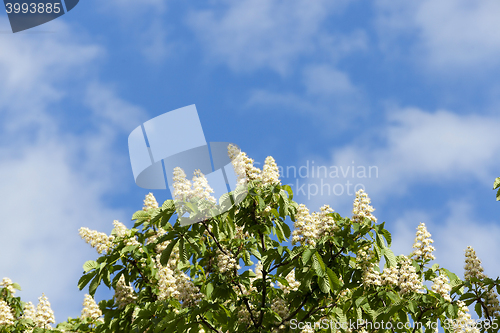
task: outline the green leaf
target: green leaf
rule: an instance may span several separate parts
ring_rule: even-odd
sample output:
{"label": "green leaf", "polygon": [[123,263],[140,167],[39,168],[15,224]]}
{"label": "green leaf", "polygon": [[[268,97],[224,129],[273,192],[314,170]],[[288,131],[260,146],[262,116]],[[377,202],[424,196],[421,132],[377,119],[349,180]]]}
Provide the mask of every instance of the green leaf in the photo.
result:
{"label": "green leaf", "polygon": [[100,265],[96,262],[92,260],[91,260],[84,262],[83,269],[85,273],[86,273],[93,269],[97,269],[99,266]]}
{"label": "green leaf", "polygon": [[99,275],[100,274],[96,274],[96,275],[92,281],[89,286],[89,293],[93,298],[94,296],[96,291],[98,286],[99,286],[101,279]]}
{"label": "green leaf", "polygon": [[386,240],[388,244],[388,247],[390,247],[392,243],[392,237],[389,231],[385,229],[384,229],[381,231]]}
{"label": "green leaf", "polygon": [[187,252],[184,245],[184,238],[181,238],[179,244],[179,254],[181,262],[185,264],[189,261],[188,260]]}
{"label": "green leaf", "polygon": [[480,319],[482,316],[482,308],[481,303],[478,302],[476,303],[474,308]]}
{"label": "green leaf", "polygon": [[210,298],[214,289],[214,287],[212,283],[208,283],[206,286],[206,294],[208,298]]}
{"label": "green leaf", "polygon": [[17,283],[12,283],[12,284],[11,286],[15,289],[21,291],[21,288],[19,284]]}
{"label": "green leaf", "polygon": [[327,293],[327,295],[330,291],[330,286],[328,277],[318,276],[318,284],[320,288],[320,289],[323,293]]}
{"label": "green leaf", "polygon": [[302,259],[304,265],[306,265],[308,263],[312,256],[316,251],[317,250],[308,248],[303,252]]}
{"label": "green leaf", "polygon": [[[456,274],[448,270],[443,268],[443,269],[447,275],[450,280],[450,284],[451,284],[455,285],[461,282],[461,281]],[[455,280],[458,280],[456,283]]]}
{"label": "green leaf", "polygon": [[146,219],[150,217],[148,213],[148,212],[141,210],[134,213],[131,220],[141,220]]}
{"label": "green leaf", "polygon": [[276,223],[276,229],[275,227],[276,234],[278,238],[279,242],[284,242],[286,240],[285,237],[284,232],[282,226],[283,223],[279,220],[277,220]]}
{"label": "green leaf", "polygon": [[384,250],[384,256],[386,260],[386,261],[389,265],[389,267],[395,267],[397,266],[397,262],[396,257],[392,251],[391,249],[386,247]]}
{"label": "green leaf", "polygon": [[166,265],[167,264],[170,257],[172,251],[179,239],[178,238],[170,241],[170,242],[166,249],[162,252],[160,260],[160,262],[162,265]]}
{"label": "green leaf", "polygon": [[326,269],[326,273],[327,273],[332,291],[333,292],[334,292],[339,288],[341,284],[340,281],[335,273],[328,267]]}
{"label": "green leaf", "polygon": [[96,271],[89,273],[84,275],[80,278],[78,282],[78,286],[79,290],[83,290],[83,289],[92,279],[97,273]]}
{"label": "green leaf", "polygon": [[313,259],[313,263],[312,265],[315,270],[317,275],[323,277],[325,274],[325,265],[319,253],[316,252],[312,258]]}

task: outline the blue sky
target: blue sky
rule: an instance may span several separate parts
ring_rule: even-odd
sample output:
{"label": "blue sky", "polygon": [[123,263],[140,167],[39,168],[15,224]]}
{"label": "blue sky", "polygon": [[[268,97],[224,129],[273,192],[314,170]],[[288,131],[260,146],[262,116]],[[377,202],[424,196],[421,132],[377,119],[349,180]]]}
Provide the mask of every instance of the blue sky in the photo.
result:
{"label": "blue sky", "polygon": [[[494,0],[480,2],[447,0],[410,2],[382,0],[297,1],[257,0],[192,2],[157,0],[116,0],[100,1],[86,0],[65,16],[25,32],[11,34],[6,14],[0,14],[0,204],[2,234],[0,244],[0,277],[7,276],[23,286],[22,299],[35,301],[44,292],[51,302],[58,322],[79,315],[84,294],[75,287],[85,261],[96,257],[95,251],[79,239],[78,229],[83,226],[110,233],[114,218],[129,224],[131,214],[142,207],[142,200],[149,191],[135,186],[128,157],[127,136],[135,127],[153,117],[190,104],[196,104],[207,141],[235,142],[260,164],[270,154],[280,166],[321,165],[340,168],[377,166],[378,177],[299,178],[289,177],[282,182],[303,185],[311,190],[295,197],[314,210],[326,203],[344,216],[349,216],[353,197],[345,192],[339,195],[313,194],[315,186],[351,183],[362,184],[372,199],[376,217],[393,233],[395,254],[409,253],[418,222],[425,222],[435,241],[437,262],[461,275],[465,247],[474,246],[489,276],[500,276],[497,254],[500,250],[500,203],[494,201],[493,180],[500,175],[500,21],[500,4]],[[171,197],[167,191],[153,191],[160,202]]]}

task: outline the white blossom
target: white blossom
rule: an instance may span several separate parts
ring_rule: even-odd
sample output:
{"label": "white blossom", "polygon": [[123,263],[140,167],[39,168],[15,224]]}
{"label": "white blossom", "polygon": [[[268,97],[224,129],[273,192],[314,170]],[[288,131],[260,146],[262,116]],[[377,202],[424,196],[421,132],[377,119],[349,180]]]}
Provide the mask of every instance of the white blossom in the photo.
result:
{"label": "white blossom", "polygon": [[281,298],[274,298],[271,305],[271,310],[278,314],[282,319],[284,319],[288,317],[289,313],[289,306],[285,300]]}
{"label": "white blossom", "polygon": [[488,311],[488,314],[492,317],[500,317],[500,307],[499,303],[498,296],[494,289],[490,289],[487,293],[485,301],[485,304]]}
{"label": "white blossom", "polygon": [[310,214],[308,209],[304,204],[300,204],[295,215],[294,231],[292,233],[292,244],[294,245],[300,241],[303,245],[308,245],[315,246],[317,239],[326,236],[331,235],[339,229],[334,219],[327,214],[332,214],[333,210],[329,205],[322,206],[319,213],[317,211]]}
{"label": "white blossom", "polygon": [[249,158],[246,153],[242,152],[234,145],[230,144],[228,147],[228,154],[231,159],[232,164],[236,175],[237,175],[237,186],[246,186],[247,182],[253,180],[262,180],[261,170],[253,166],[254,160]]}
{"label": "white blossom", "polygon": [[481,265],[481,261],[476,255],[474,249],[470,246],[468,246],[465,253],[465,280],[470,281],[471,278],[476,278],[481,280],[487,277],[484,273],[484,269]]}
{"label": "white blossom", "polygon": [[301,242],[303,246],[304,245],[308,245],[315,246],[319,231],[318,226],[317,220],[311,216],[308,209],[304,204],[300,204],[295,215],[294,229],[292,233],[292,243],[294,246],[297,242]]}
{"label": "white blossom", "polygon": [[241,268],[236,258],[233,258],[226,248],[224,254],[218,247],[217,252],[217,262],[218,268],[221,273],[224,273],[232,271],[235,269],[237,270]]}
{"label": "white blossom", "polygon": [[113,221],[114,228],[112,232],[112,233],[116,234],[117,238],[123,240],[125,245],[130,246],[141,245],[133,235],[132,237],[132,230],[130,230],[122,223],[117,220]]}
{"label": "white blossom", "polygon": [[413,251],[411,256],[417,260],[434,260],[435,258],[432,252],[436,249],[431,245],[434,241],[430,238],[431,234],[428,232],[424,223],[420,223],[417,229],[416,237],[414,241],[413,247],[415,250]]}
{"label": "white blossom", "polygon": [[145,198],[144,202],[143,211],[147,211],[151,209],[155,209],[159,207],[157,202],[156,199],[152,193],[148,193]]}
{"label": "white blossom", "polygon": [[115,289],[115,293],[113,297],[118,308],[121,309],[130,304],[135,302],[137,298],[135,294],[134,290],[131,285],[127,285],[125,281],[124,275],[121,275],[116,285]]}
{"label": "white blossom", "polygon": [[382,279],[381,275],[379,271],[375,270],[375,265],[372,261],[375,255],[365,247],[359,250],[356,254],[356,260],[359,264],[362,270],[362,281],[363,285],[368,286],[372,285],[379,286],[382,284]]}
{"label": "white blossom", "polygon": [[36,320],[36,313],[34,305],[31,301],[29,302],[27,302],[24,307],[23,312],[22,318],[26,319],[30,319],[34,321]]}
{"label": "white blossom", "polygon": [[108,252],[112,247],[112,241],[115,238],[104,233],[89,229],[85,227],[79,228],[79,233],[81,237],[86,243],[91,245],[92,247],[96,249],[99,254],[101,254],[104,252]]}
{"label": "white blossom", "polygon": [[469,310],[463,301],[458,301],[457,303],[459,307],[458,314],[458,318],[452,322],[452,327],[455,333],[479,333],[480,331],[476,326],[476,320],[472,319],[470,313],[469,315]]}
{"label": "white blossom", "polygon": [[400,293],[403,294],[414,292],[423,293],[422,289],[423,287],[422,282],[417,275],[415,267],[412,264],[412,260],[404,256],[403,256],[399,273],[399,281]]}
{"label": "white blossom", "polygon": [[189,201],[192,196],[192,186],[191,182],[187,179],[184,171],[179,167],[175,167],[173,173],[174,177],[173,178],[173,195],[175,200],[182,201]]}
{"label": "white blossom", "polygon": [[265,161],[262,173],[262,181],[263,185],[270,185],[281,184],[281,181],[279,179],[280,175],[279,172],[278,167],[273,157],[269,156],[265,159]]}
{"label": "white blossom", "polygon": [[449,282],[449,280],[447,276],[441,272],[440,272],[439,276],[438,276],[431,281],[433,281],[432,290],[437,293],[441,295],[443,298],[449,302],[453,301],[452,300],[450,296],[451,289],[452,289],[448,282]]}
{"label": "white blossom", "polygon": [[3,325],[12,325],[14,322],[14,317],[12,308],[8,305],[8,303],[1,299],[0,300],[0,326]]}
{"label": "white blossom", "polygon": [[210,194],[215,192],[213,190],[210,186],[206,178],[200,170],[195,170],[193,180],[192,178],[193,184],[193,196],[201,200],[211,203],[216,204],[217,202],[215,198]]}
{"label": "white blossom", "polygon": [[50,324],[55,323],[55,320],[54,313],[51,308],[50,303],[47,298],[43,293],[39,298],[39,302],[37,306],[36,311],[35,320],[37,327],[44,328],[51,328]]}
{"label": "white blossom", "polygon": [[300,286],[300,282],[295,279],[295,271],[293,270],[286,276],[285,280],[286,279],[288,283],[288,287],[287,285],[284,285],[279,282],[278,283],[278,287],[283,290],[284,293],[287,294],[292,291],[297,291]]}
{"label": "white blossom", "polygon": [[104,322],[102,318],[101,319],[102,313],[99,307],[92,296],[85,294],[84,297],[83,307],[80,318],[83,319],[89,318],[93,321]]}
{"label": "white blossom", "polygon": [[392,267],[387,267],[383,269],[383,271],[381,275],[382,281],[382,285],[397,286],[399,282],[399,270],[394,266],[390,266]]}
{"label": "white blossom", "polygon": [[362,188],[356,192],[356,197],[353,204],[353,212],[352,210],[353,215],[351,221],[359,223],[363,223],[365,217],[369,219],[376,224],[377,219],[372,214],[374,208],[370,205],[371,201],[366,192]]}
{"label": "white blossom", "polygon": [[339,228],[334,219],[329,214],[333,213],[334,211],[329,205],[325,205],[320,208],[320,213],[313,213],[313,217],[316,221],[318,232],[319,237],[329,235],[333,235],[334,232],[338,231]]}
{"label": "white blossom", "polygon": [[10,292],[13,297],[16,292],[16,290],[13,286],[13,283],[11,279],[7,277],[4,277],[2,281],[1,283],[0,281],[0,287],[4,288],[10,291]]}

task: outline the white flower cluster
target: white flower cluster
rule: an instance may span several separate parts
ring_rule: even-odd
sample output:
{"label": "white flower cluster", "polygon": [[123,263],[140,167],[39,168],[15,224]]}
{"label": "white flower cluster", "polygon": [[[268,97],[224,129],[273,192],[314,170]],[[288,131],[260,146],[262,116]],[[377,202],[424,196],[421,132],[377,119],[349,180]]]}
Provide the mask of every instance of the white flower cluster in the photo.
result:
{"label": "white flower cluster", "polygon": [[284,285],[279,282],[278,283],[278,287],[283,290],[284,293],[287,294],[292,291],[297,291],[300,286],[300,282],[295,279],[295,271],[293,270],[286,276],[285,280],[286,279],[288,283],[288,287],[287,285]]}
{"label": "white flower cluster", "polygon": [[226,249],[224,250],[228,253],[224,253],[219,249],[217,249],[217,262],[218,268],[221,273],[224,273],[232,271],[235,269],[238,270],[241,268],[239,264],[238,263],[237,259],[233,258]]}
{"label": "white flower cluster", "polygon": [[369,253],[367,248],[361,248],[356,254],[356,260],[359,264],[363,272],[362,275],[362,284],[368,286],[373,285],[380,286],[382,283],[382,278],[379,271],[375,271],[375,264],[371,261],[375,255],[370,251]]}
{"label": "white flower cluster", "polygon": [[173,186],[174,190],[173,193],[174,199],[180,201],[184,202],[188,202],[195,199],[201,200],[212,204],[216,204],[217,200],[212,196],[213,190],[208,183],[207,179],[200,170],[195,170],[192,182],[186,178],[186,173],[179,167],[175,167],[173,173],[174,174],[173,181],[174,181]]}
{"label": "white flower cluster", "polygon": [[411,256],[417,260],[421,259],[422,260],[434,260],[435,258],[432,252],[436,249],[431,245],[434,241],[430,238],[431,234],[428,232],[424,223],[420,223],[417,229],[416,237],[414,242],[413,247],[416,251],[413,251]]}
{"label": "white flower cluster", "polygon": [[176,167],[173,171],[173,189],[174,187],[173,195],[175,200],[182,201],[186,201],[190,200],[192,193],[192,186],[191,182],[187,179],[184,171],[180,167]]}
{"label": "white flower cluster", "polygon": [[250,235],[247,230],[247,232],[243,232],[244,228],[243,226],[236,226],[235,229],[235,236],[234,234],[235,239],[246,239],[250,237]]}
{"label": "white flower cluster", "polygon": [[50,328],[50,324],[55,322],[54,312],[52,310],[49,302],[47,298],[43,293],[39,298],[39,302],[36,309],[35,322],[37,325],[37,327],[46,328]]}
{"label": "white flower cluster", "polygon": [[79,228],[79,233],[82,239],[96,249],[99,254],[101,254],[104,252],[108,252],[112,246],[112,242],[114,237],[109,236],[104,233],[89,229],[85,227]]}
{"label": "white flower cluster", "polygon": [[297,242],[301,242],[304,245],[308,245],[315,246],[317,239],[327,235],[330,235],[339,229],[332,217],[327,214],[333,213],[333,209],[327,205],[322,206],[319,213],[315,212],[310,215],[308,208],[302,204],[298,207],[295,217],[294,230],[292,233],[292,243],[294,246]]}
{"label": "white flower cluster", "polygon": [[313,325],[310,325],[306,326],[303,330],[302,328],[301,333],[314,333],[315,331],[312,326]]}
{"label": "white flower cluster", "polygon": [[2,281],[1,283],[0,281],[0,287],[9,290],[12,296],[16,293],[16,289],[13,287],[13,283],[11,279],[7,277],[4,277]]}
{"label": "white flower cluster", "polygon": [[300,204],[298,208],[295,216],[294,229],[292,233],[292,243],[294,246],[297,242],[301,242],[303,246],[304,245],[308,245],[315,246],[316,242],[317,234],[316,223],[310,214],[308,208],[304,204]]}
{"label": "white flower cluster", "polygon": [[121,275],[116,285],[115,292],[113,297],[119,309],[121,309],[130,304],[135,302],[137,298],[135,294],[134,290],[131,285],[127,285],[125,281],[124,275]]}
{"label": "white flower cluster", "polygon": [[289,313],[289,306],[285,300],[281,298],[275,298],[272,302],[271,306],[271,310],[278,314],[282,319],[284,319],[288,317]]}
{"label": "white flower cluster", "polygon": [[477,257],[474,249],[470,246],[468,246],[465,253],[465,264],[464,268],[465,270],[465,280],[469,281],[472,278],[476,278],[481,280],[486,278],[483,267],[481,265],[481,260]]}
{"label": "white flower cluster", "polygon": [[170,257],[166,266],[161,265],[160,260],[161,256],[157,254],[155,265],[158,271],[159,300],[165,300],[171,298],[175,298],[183,302],[183,306],[191,306],[198,302],[202,297],[202,295],[197,287],[193,283],[188,275],[176,268],[177,264],[176,263],[177,259]]}
{"label": "white flower cluster", "polygon": [[159,298],[161,300],[165,300],[171,297],[175,297],[179,296],[179,291],[177,290],[176,281],[174,274],[175,267],[171,267],[171,265],[162,266],[160,263],[160,255],[156,256],[156,261],[155,265],[158,270],[158,276]]}
{"label": "white flower cluster", "polygon": [[[470,281],[471,278],[476,278],[481,280],[487,278],[487,277],[481,264],[481,260],[477,256],[475,250],[470,246],[468,246],[465,252],[465,280]],[[500,308],[499,303],[496,292],[492,289],[487,292],[485,302],[488,312],[490,316],[500,316]]]}
{"label": "white flower cluster", "polygon": [[234,145],[230,144],[228,147],[228,154],[231,160],[234,169],[237,176],[237,186],[245,186],[248,181],[255,180],[262,180],[261,170],[253,166],[254,160],[248,157],[246,153],[242,152]]}
{"label": "white flower cluster", "polygon": [[487,292],[486,300],[485,298],[485,304],[488,311],[488,314],[492,317],[500,317],[500,307],[499,303],[498,296],[494,289],[492,289]]}
{"label": "white flower cluster", "polygon": [[83,307],[80,318],[83,319],[89,318],[93,321],[104,322],[102,318],[101,319],[102,313],[99,307],[96,303],[93,297],[87,294],[85,294],[84,298]]}
{"label": "white flower cluster", "polygon": [[155,209],[159,207],[156,199],[152,193],[150,193],[146,195],[144,202],[143,211],[147,211],[151,209]]}
{"label": "white flower cluster", "polygon": [[382,285],[398,286],[399,280],[399,270],[394,266],[390,267],[388,267],[384,268],[381,276],[382,280]]}
{"label": "white flower cluster", "polygon": [[14,321],[14,317],[12,308],[8,305],[8,303],[3,300],[0,299],[0,326],[3,325],[12,325]]}
{"label": "white flower cluster", "polygon": [[451,289],[452,289],[448,282],[449,282],[449,278],[442,272],[440,272],[439,276],[438,276],[431,281],[433,281],[432,290],[437,293],[441,295],[443,298],[449,302],[453,301],[452,300],[450,296]]}
{"label": "white flower cluster", "polygon": [[422,292],[423,285],[416,272],[415,268],[412,264],[412,260],[406,257],[407,256],[402,256],[401,266],[399,274],[399,287],[401,288],[400,293],[405,294],[411,292],[423,293]]}
{"label": "white flower cluster", "polygon": [[352,210],[353,215],[351,220],[354,222],[361,223],[363,222],[365,217],[369,219],[375,224],[378,220],[371,214],[375,209],[370,205],[371,201],[366,192],[362,188],[356,192],[356,196],[353,205],[353,212]]}
{"label": "white flower cluster", "polygon": [[26,303],[24,308],[22,318],[26,319],[30,319],[34,321],[36,317],[36,313],[35,308],[32,302],[31,301]]}
{"label": "white flower cluster", "polygon": [[178,300],[182,302],[183,306],[193,306],[197,304],[202,299],[203,295],[199,292],[199,288],[195,286],[191,279],[188,275],[181,271],[177,269],[176,282],[177,289],[179,292]]}
{"label": "white flower cluster", "polygon": [[112,232],[112,234],[116,235],[118,239],[123,239],[126,246],[139,245],[141,245],[133,235],[132,237],[132,231],[128,229],[125,225],[117,220],[113,221],[114,228]]}
{"label": "white flower cluster", "polygon": [[[167,231],[161,227],[154,231],[150,234],[149,235],[146,241],[146,245],[153,244],[157,242],[159,238],[167,233]],[[172,263],[174,268],[177,266],[177,262],[179,258],[179,250],[177,246],[175,246],[172,250],[169,260],[169,263]],[[161,254],[168,246],[170,243],[169,239],[160,243],[156,244],[155,251],[157,254]]]}
{"label": "white flower cluster", "polygon": [[468,308],[463,301],[458,301],[457,303],[459,307],[458,313],[458,317],[453,323],[453,328],[455,333],[479,333],[480,331],[476,326],[476,320],[472,319]]}
{"label": "white flower cluster", "polygon": [[215,192],[210,186],[206,178],[200,170],[196,170],[192,179],[193,183],[193,196],[202,200],[215,204],[218,202],[211,194]]}
{"label": "white flower cluster", "polygon": [[262,172],[262,184],[264,185],[268,185],[281,184],[281,181],[279,179],[280,176],[278,167],[273,157],[269,156],[265,159],[265,161]]}
{"label": "white flower cluster", "polygon": [[[251,317],[250,313],[247,308],[245,304],[242,304],[239,309],[238,314],[238,319],[239,323],[244,324],[250,324],[251,322]],[[253,315],[254,315],[255,318],[254,308],[252,304],[250,303],[249,305]]]}

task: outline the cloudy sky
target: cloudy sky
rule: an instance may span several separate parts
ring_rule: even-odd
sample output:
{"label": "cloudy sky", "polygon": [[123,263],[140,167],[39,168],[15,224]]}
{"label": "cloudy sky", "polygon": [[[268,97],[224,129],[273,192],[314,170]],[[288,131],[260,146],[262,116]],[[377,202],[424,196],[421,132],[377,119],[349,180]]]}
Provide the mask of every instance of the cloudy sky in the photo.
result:
{"label": "cloudy sky", "polygon": [[[491,188],[495,177],[500,176],[500,3],[495,0],[473,1],[305,0],[221,0],[186,2],[175,0],[86,0],[63,17],[33,29],[12,35],[6,14],[0,14],[0,221],[0,277],[8,276],[23,287],[21,298],[35,302],[43,291],[50,299],[58,322],[79,315],[84,291],[78,292],[77,285],[84,261],[96,258],[96,252],[79,238],[78,229],[83,226],[110,233],[114,218],[129,224],[132,213],[142,208],[142,200],[149,191],[135,186],[128,155],[127,136],[134,128],[153,117],[190,104],[196,104],[207,141],[235,142],[260,164],[271,154],[285,172],[282,182],[292,184],[298,201],[315,210],[327,203],[343,216],[349,216],[355,186],[363,186],[371,197],[377,218],[393,233],[395,254],[409,254],[418,222],[425,222],[435,241],[437,262],[463,276],[464,248],[474,246],[489,276],[500,276],[498,257],[500,250],[500,207]],[[171,197],[169,191],[153,191],[160,202]],[[109,296],[101,289],[96,298]]]}

